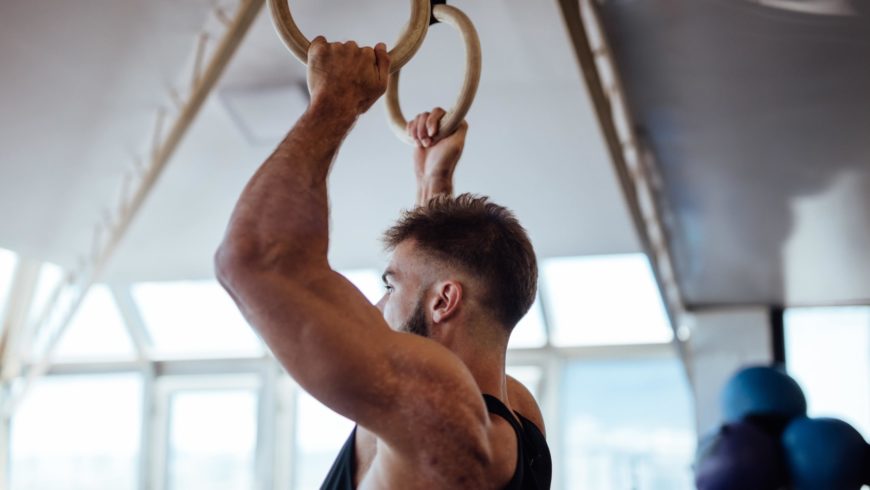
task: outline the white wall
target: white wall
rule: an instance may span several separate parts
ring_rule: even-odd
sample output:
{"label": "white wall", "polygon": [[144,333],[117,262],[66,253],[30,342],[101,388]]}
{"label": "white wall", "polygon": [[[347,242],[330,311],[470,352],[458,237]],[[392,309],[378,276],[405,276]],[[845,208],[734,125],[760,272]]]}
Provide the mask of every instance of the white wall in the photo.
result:
{"label": "white wall", "polygon": [[699,435],[703,435],[717,427],[721,423],[720,392],[728,378],[739,368],[748,364],[769,364],[773,360],[770,333],[768,309],[762,307],[714,310],[691,314],[691,336],[687,343],[691,367],[693,390],[695,394],[696,420]]}

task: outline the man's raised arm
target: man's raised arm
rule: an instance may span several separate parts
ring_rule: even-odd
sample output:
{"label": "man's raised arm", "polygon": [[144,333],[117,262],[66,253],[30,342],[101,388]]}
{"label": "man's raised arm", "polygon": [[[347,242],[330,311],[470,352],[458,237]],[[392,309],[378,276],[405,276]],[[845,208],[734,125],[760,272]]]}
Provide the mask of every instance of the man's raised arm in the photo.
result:
{"label": "man's raised arm", "polygon": [[385,91],[389,73],[389,61],[385,47],[359,48],[354,42],[329,44],[322,38],[316,38],[309,49],[308,82],[312,98],[309,107],[277,149],[258,170],[242,192],[215,258],[218,279],[236,302],[243,314],[289,373],[310,393],[334,409],[356,420],[365,420],[372,406],[364,401],[373,400],[384,394],[373,392],[374,384],[354,383],[348,372],[353,372],[363,380],[378,376],[383,365],[364,356],[367,341],[376,342],[390,330],[377,310],[346,280],[330,268],[327,261],[328,237],[328,217],[327,176],[342,142],[354,123]]}
{"label": "man's raised arm", "polygon": [[[367,110],[385,90],[389,73],[389,62],[385,48],[358,48],[354,43],[330,44],[318,37],[309,50],[309,86],[312,96],[311,105],[290,133],[256,173],[242,193],[215,259],[218,278],[283,367],[304,389],[327,406],[366,427],[393,448],[398,458],[408,461],[425,452],[440,451],[439,458],[449,454],[467,461],[485,461],[491,456],[488,435],[489,419],[474,378],[461,361],[444,347],[428,339],[392,331],[381,314],[348,280],[330,268],[327,259],[328,237],[327,175],[339,147],[358,116]],[[456,471],[475,471],[478,478],[482,468],[457,466]],[[442,472],[445,479],[453,474]]]}
{"label": "man's raised arm", "polygon": [[416,205],[423,205],[433,197],[443,194],[452,195],[453,191],[453,176],[463,151],[468,128],[467,122],[463,121],[459,127],[454,133],[447,135],[438,134],[438,126],[440,121],[447,113],[441,108],[436,108],[431,112],[421,113],[407,124],[408,135],[418,143],[414,151],[414,165],[417,184],[417,192]]}
{"label": "man's raised arm", "polygon": [[[375,48],[358,48],[355,43],[329,44],[321,36],[312,42],[309,54],[308,78],[312,102],[291,131],[256,173],[244,190],[232,215],[224,242],[219,250],[217,258],[218,265],[227,261],[254,259],[270,267],[297,268],[311,262],[325,261],[328,244],[328,210],[326,182],[330,167],[345,137],[355,122],[384,92],[389,74],[389,60],[384,45],[380,44]],[[227,257],[237,253],[243,257]]]}

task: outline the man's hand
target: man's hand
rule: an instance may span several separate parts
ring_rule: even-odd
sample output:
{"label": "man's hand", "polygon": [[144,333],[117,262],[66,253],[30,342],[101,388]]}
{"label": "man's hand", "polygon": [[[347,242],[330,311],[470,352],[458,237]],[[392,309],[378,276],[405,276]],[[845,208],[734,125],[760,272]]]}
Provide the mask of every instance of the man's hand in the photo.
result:
{"label": "man's hand", "polygon": [[319,36],[311,42],[308,54],[308,82],[312,106],[325,106],[356,117],[367,111],[381,95],[385,92],[390,72],[390,61],[385,44],[378,43],[375,48],[367,47],[360,48],[353,40],[345,43],[328,43],[324,37]]}
{"label": "man's hand", "polygon": [[463,151],[468,128],[467,122],[463,121],[459,127],[454,133],[447,135],[438,134],[438,129],[440,121],[446,113],[442,108],[435,108],[431,113],[427,112],[420,114],[408,123],[407,128],[408,134],[416,141],[417,145],[414,151],[414,167],[418,185],[417,204],[421,205],[426,203],[429,199],[439,194],[452,194],[453,186],[453,175]]}

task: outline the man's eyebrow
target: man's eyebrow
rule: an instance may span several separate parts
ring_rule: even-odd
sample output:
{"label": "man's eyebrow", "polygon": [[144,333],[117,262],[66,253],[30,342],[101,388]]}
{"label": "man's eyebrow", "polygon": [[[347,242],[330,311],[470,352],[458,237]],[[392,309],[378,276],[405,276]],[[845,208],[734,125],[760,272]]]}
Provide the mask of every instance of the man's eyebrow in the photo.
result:
{"label": "man's eyebrow", "polygon": [[381,278],[384,283],[388,283],[387,278],[395,275],[394,271],[392,269],[388,269],[382,274]]}

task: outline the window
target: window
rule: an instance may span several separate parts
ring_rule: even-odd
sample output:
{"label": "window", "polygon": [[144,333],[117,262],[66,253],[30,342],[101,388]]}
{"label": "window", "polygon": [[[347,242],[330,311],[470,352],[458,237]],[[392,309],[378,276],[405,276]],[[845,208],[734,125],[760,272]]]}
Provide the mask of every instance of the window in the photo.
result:
{"label": "window", "polygon": [[344,276],[360,290],[372,304],[376,304],[384,294],[385,290],[380,274],[373,270],[369,269],[338,271]]}
{"label": "window", "polygon": [[870,382],[867,377],[870,372],[870,307],[842,307],[838,308],[800,308],[787,310],[784,318],[787,361],[787,370],[801,385],[807,398],[809,415],[816,417],[827,416],[839,418],[851,424],[866,437],[870,437]]}
{"label": "window", "polygon": [[543,376],[542,368],[538,366],[520,365],[510,365],[506,367],[506,374],[514,378],[529,390],[540,405],[541,395],[541,383]]}
{"label": "window", "polygon": [[2,329],[2,324],[5,317],[5,307],[7,303],[7,299],[12,283],[13,277],[17,263],[17,256],[12,252],[4,249],[0,249],[0,329]]}
{"label": "window", "polygon": [[155,355],[162,358],[207,357],[213,356],[232,357],[258,356],[263,354],[262,345],[229,296],[216,281],[191,281],[187,282],[143,283],[134,285],[132,290],[133,296],[154,344]]}
{"label": "window", "polygon": [[29,321],[32,322],[38,320],[56,287],[60,284],[63,279],[63,271],[61,267],[51,263],[43,263],[41,267],[34,295],[29,314]]}
{"label": "window", "polygon": [[509,348],[532,348],[541,347],[545,345],[547,341],[547,337],[544,323],[544,319],[539,297],[538,296],[529,311],[514,328],[509,341]]}
{"label": "window", "polygon": [[173,392],[170,400],[169,443],[166,466],[166,486],[167,490],[200,488],[214,490],[245,490],[254,488],[255,478],[255,452],[257,436],[257,393],[252,390],[198,390]]}
{"label": "window", "polygon": [[132,490],[137,488],[138,462],[142,411],[141,388],[141,376],[132,374],[90,376],[51,376],[37,380],[12,417],[10,489],[15,490],[91,490],[95,489]]}
{"label": "window", "polygon": [[558,346],[659,343],[671,342],[673,335],[659,293],[646,257],[641,254],[563,258],[545,260],[542,265],[543,294],[553,337],[552,342]]}
{"label": "window", "polygon": [[662,490],[694,489],[690,465],[693,459],[696,438],[690,394],[681,366],[676,358],[657,359],[616,359],[596,361],[577,361],[566,365],[560,388],[560,407],[561,435],[551,437],[551,444],[560,444],[563,456],[562,469],[563,488]]}
{"label": "window", "polygon": [[120,313],[109,289],[104,285],[96,285],[91,288],[82,304],[75,314],[60,341],[55,352],[55,360],[62,362],[101,360],[127,360],[135,358],[135,352],[132,342]]}
{"label": "window", "polygon": [[44,322],[43,334],[35,338],[23,337],[22,354],[25,359],[36,359],[42,356],[55,331],[71,303],[73,294],[72,288],[66,287],[62,288],[51,311],[45,310],[50,306],[49,301],[60,286],[64,280],[63,271],[59,266],[49,263],[43,263],[38,277],[33,299],[28,314],[28,322],[32,324],[40,321]]}
{"label": "window", "polygon": [[303,390],[297,387],[296,427],[295,490],[315,490],[319,489],[342,446],[349,436],[354,426],[353,422],[332,411]]}

